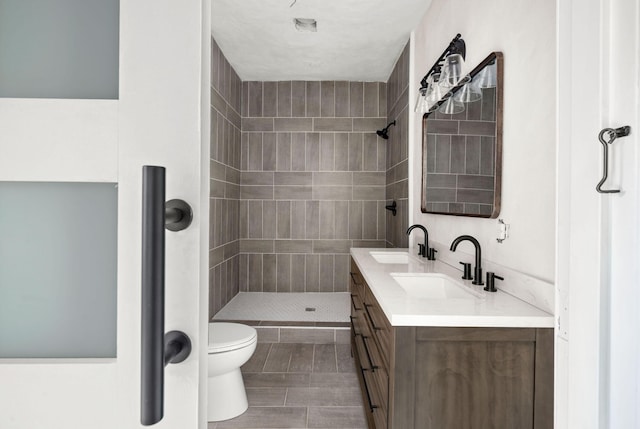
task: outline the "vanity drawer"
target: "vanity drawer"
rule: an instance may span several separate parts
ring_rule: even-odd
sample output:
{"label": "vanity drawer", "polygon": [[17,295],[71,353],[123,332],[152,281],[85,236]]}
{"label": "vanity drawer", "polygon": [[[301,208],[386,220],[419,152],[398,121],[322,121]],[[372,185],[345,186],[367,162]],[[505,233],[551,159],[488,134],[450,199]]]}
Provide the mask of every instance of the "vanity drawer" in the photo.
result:
{"label": "vanity drawer", "polygon": [[365,282],[362,276],[360,271],[355,263],[352,260],[350,273],[351,281],[351,292],[360,295],[361,298],[364,297],[365,286]]}
{"label": "vanity drawer", "polygon": [[388,408],[389,382],[389,378],[388,373],[382,362],[376,345],[372,338],[356,334],[355,339],[359,367],[370,377],[367,381],[368,390],[377,406],[383,408],[386,412]]}
{"label": "vanity drawer", "polygon": [[387,429],[387,421],[388,409],[387,407],[388,401],[382,397],[381,393],[378,388],[378,384],[376,378],[376,371],[372,372],[372,371],[363,370],[362,372],[364,381],[367,399],[368,403],[365,403],[365,407],[368,407],[372,414],[375,425],[375,429]]}
{"label": "vanity drawer", "polygon": [[367,321],[375,338],[379,345],[381,355],[387,366],[390,360],[391,336],[392,336],[391,327],[386,317],[371,292],[367,291],[363,304]]}
{"label": "vanity drawer", "polygon": [[357,312],[364,310],[364,306],[361,295],[352,292],[350,295],[352,314],[354,311]]}
{"label": "vanity drawer", "polygon": [[373,358],[369,349],[365,342],[366,337],[358,333],[354,333],[356,348],[359,360],[358,359],[358,363],[360,367],[366,370],[374,370],[379,367]]}

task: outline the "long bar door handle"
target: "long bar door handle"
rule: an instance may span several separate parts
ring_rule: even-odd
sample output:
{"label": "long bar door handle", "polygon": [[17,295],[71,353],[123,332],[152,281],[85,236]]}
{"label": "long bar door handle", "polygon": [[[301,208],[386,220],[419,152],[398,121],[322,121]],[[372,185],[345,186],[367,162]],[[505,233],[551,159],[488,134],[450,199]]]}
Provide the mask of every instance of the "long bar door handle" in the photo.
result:
{"label": "long bar door handle", "polygon": [[191,343],[189,337],[181,331],[164,332],[165,298],[164,293],[165,269],[165,228],[174,231],[178,231],[189,226],[192,219],[192,211],[188,204],[181,200],[172,200],[165,203],[165,168],[157,166],[143,166],[142,213],[142,260],[141,287],[142,291],[141,326],[141,424],[147,426],[155,424],[163,418],[164,368],[167,364],[183,362],[191,353]]}

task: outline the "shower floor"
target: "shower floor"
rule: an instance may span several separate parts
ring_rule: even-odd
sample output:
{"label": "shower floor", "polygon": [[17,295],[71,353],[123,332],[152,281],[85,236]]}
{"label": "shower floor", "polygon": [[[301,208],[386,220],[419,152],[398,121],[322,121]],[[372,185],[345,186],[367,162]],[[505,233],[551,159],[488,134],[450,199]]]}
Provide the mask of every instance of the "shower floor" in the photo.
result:
{"label": "shower floor", "polygon": [[241,292],[215,315],[214,320],[276,321],[299,322],[349,322],[350,306],[349,292],[317,293],[280,293],[258,292]]}

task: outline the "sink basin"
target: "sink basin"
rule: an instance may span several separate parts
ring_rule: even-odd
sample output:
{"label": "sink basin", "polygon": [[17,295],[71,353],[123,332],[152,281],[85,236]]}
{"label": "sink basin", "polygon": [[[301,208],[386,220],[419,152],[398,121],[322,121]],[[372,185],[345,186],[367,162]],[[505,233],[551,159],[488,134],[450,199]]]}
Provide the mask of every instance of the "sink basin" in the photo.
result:
{"label": "sink basin", "polygon": [[483,296],[481,292],[474,291],[459,283],[447,275],[435,273],[392,273],[391,275],[396,282],[404,289],[407,294],[413,297],[427,299],[472,299]]}
{"label": "sink basin", "polygon": [[409,264],[409,254],[406,252],[393,252],[375,251],[371,251],[370,254],[378,263],[387,264]]}

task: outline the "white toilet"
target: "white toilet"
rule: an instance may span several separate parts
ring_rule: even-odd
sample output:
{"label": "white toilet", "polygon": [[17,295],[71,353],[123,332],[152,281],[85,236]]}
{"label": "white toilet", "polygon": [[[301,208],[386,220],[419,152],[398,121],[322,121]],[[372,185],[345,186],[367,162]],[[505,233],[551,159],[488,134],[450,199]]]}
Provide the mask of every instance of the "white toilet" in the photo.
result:
{"label": "white toilet", "polygon": [[253,327],[236,323],[215,322],[209,324],[208,363],[208,421],[221,421],[230,419],[240,415],[248,409],[248,403],[241,372],[240,367],[250,359],[256,349],[257,339],[257,332]]}

